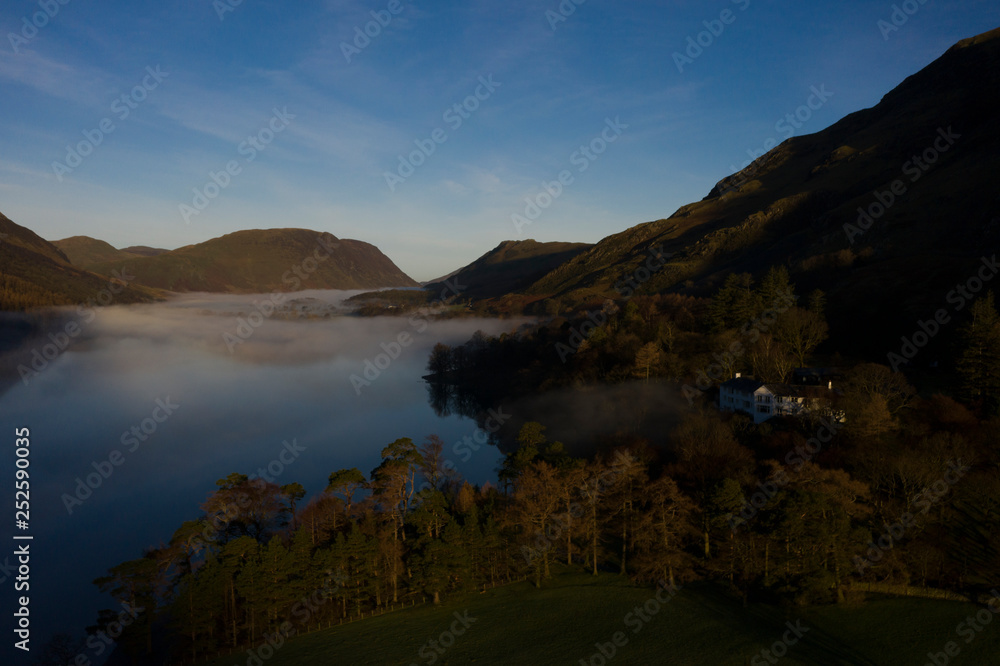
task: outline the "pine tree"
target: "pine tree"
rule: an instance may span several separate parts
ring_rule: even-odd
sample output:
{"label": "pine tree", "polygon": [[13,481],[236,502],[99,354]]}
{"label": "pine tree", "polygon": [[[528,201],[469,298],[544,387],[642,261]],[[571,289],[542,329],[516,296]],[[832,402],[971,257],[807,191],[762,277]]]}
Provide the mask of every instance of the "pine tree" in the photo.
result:
{"label": "pine tree", "polygon": [[973,303],[970,310],[970,320],[961,330],[961,339],[962,349],[956,364],[956,368],[961,378],[961,395],[968,402],[982,410],[984,415],[991,416],[1000,414],[1000,319],[994,305],[994,296],[992,291]]}

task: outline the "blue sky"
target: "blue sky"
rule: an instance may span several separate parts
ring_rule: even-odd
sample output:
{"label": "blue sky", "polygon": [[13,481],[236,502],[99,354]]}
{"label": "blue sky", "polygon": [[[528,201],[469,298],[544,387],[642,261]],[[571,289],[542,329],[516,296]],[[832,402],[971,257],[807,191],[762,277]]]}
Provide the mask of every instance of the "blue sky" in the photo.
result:
{"label": "blue sky", "polygon": [[[48,239],[87,234],[121,247],[136,244],[175,248],[246,228],[304,227],[374,243],[415,279],[431,279],[472,261],[505,239],[520,238],[592,242],[641,222],[667,217],[681,205],[703,198],[714,184],[774,140],[786,138],[790,125],[775,126],[790,113],[805,119],[795,134],[816,132],[853,111],[876,104],[882,95],[961,39],[1000,26],[1000,4],[989,0],[898,2],[897,31],[879,27],[892,22],[892,1],[799,2],[718,0],[712,2],[573,0],[548,0],[411,3],[405,0],[337,0],[284,3],[273,0],[121,1],[43,0],[56,15],[42,18],[39,1],[6,0],[0,24],[0,211]],[[517,228],[512,219],[566,170],[573,180],[530,224]],[[419,146],[435,148],[403,181],[386,182]],[[679,68],[674,53],[684,53],[698,36],[705,46]],[[88,153],[70,172],[67,145]],[[388,25],[369,24],[370,42],[354,39],[375,17]],[[583,145],[605,150],[592,158],[577,152]],[[832,94],[821,104],[812,87]]]}

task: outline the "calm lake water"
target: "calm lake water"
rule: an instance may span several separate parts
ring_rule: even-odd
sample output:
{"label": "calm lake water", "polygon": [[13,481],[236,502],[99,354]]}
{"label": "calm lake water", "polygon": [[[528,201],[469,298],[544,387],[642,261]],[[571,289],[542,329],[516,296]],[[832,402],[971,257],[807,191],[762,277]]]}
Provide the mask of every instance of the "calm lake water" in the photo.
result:
{"label": "calm lake water", "polygon": [[[324,489],[330,471],[357,466],[366,474],[379,464],[381,447],[402,436],[420,443],[431,433],[443,437],[447,449],[477,429],[474,421],[458,416],[438,417],[429,405],[423,375],[430,350],[437,341],[458,345],[480,328],[491,335],[512,330],[521,322],[469,319],[433,323],[400,317],[364,318],[337,316],[308,321],[266,319],[245,341],[236,345],[238,319],[251,313],[262,297],[188,295],[160,305],[105,308],[83,325],[74,345],[26,384],[20,382],[0,397],[0,423],[4,428],[2,497],[13,499],[13,428],[31,429],[31,588],[32,648],[57,630],[80,631],[95,620],[97,611],[113,605],[91,582],[115,564],[141,556],[143,548],[166,542],[183,521],[199,517],[199,506],[215,487],[215,481],[233,472],[251,474],[270,465],[276,483],[302,482],[310,498]],[[500,454],[495,447],[485,447],[466,462],[453,455],[456,467],[471,482],[493,481]],[[364,376],[366,359],[384,366],[401,333],[409,335],[409,342],[369,386],[352,384],[351,375]],[[311,297],[295,307],[324,312],[348,295],[343,292],[308,292],[285,299]],[[80,481],[96,483],[100,469],[111,473],[78,504]],[[2,520],[4,543],[11,544],[12,516]],[[11,575],[0,584],[5,600],[14,598]],[[13,552],[7,547],[0,550],[0,564]],[[106,463],[113,455],[119,466]]]}

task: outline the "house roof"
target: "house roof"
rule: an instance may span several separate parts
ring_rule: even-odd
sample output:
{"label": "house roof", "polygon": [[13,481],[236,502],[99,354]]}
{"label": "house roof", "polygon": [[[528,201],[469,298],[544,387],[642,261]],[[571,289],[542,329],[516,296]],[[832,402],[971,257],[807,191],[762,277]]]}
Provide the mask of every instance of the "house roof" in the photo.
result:
{"label": "house roof", "polygon": [[747,377],[729,379],[720,386],[739,393],[751,394],[763,387],[775,396],[806,397],[829,397],[833,392],[823,387],[801,386],[779,383],[766,383]]}
{"label": "house roof", "polygon": [[797,387],[786,384],[766,384],[765,387],[774,395],[798,397],[801,393]]}
{"label": "house roof", "polygon": [[720,385],[737,392],[752,393],[765,384],[752,378],[741,377],[727,380]]}

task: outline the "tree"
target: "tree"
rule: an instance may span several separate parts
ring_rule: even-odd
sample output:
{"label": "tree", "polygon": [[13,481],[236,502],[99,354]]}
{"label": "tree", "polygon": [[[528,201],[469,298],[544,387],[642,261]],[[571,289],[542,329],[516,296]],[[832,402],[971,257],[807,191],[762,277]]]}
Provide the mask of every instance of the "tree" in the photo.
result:
{"label": "tree", "polygon": [[635,538],[636,506],[639,493],[648,480],[646,465],[627,449],[616,451],[610,467],[615,477],[610,489],[609,499],[613,507],[614,515],[618,516],[618,533],[621,539],[620,563],[620,572],[623,576],[627,571],[627,556]]}
{"label": "tree", "polygon": [[103,592],[111,595],[121,604],[125,604],[136,618],[133,623],[126,627],[119,641],[133,656],[143,650],[146,654],[152,653],[152,628],[159,594],[166,581],[165,574],[170,562],[160,550],[148,550],[142,558],[125,562],[108,570],[108,575],[94,580],[94,584]]}
{"label": "tree", "polygon": [[451,347],[442,343],[437,343],[433,348],[429,358],[427,368],[430,374],[437,376],[438,379],[443,379],[446,374],[451,368],[452,364],[451,353]]}
{"label": "tree", "polygon": [[970,319],[961,330],[961,351],[955,366],[961,379],[960,394],[970,404],[981,409],[985,416],[994,416],[1000,414],[1000,319],[994,305],[994,296],[992,291],[985,296],[976,300],[970,308]]}
{"label": "tree", "polygon": [[751,363],[754,375],[761,381],[779,383],[784,382],[794,365],[794,361],[785,348],[771,333],[763,333],[749,348],[749,359]]}
{"label": "tree", "polygon": [[225,479],[217,481],[218,490],[210,496],[202,506],[210,523],[217,528],[216,540],[223,543],[235,537],[248,536],[262,544],[266,543],[277,530],[287,524],[287,508],[282,500],[279,486],[259,478],[250,480],[243,474],[231,474]]}
{"label": "tree", "polygon": [[364,475],[356,468],[342,469],[330,474],[327,489],[328,492],[339,493],[343,495],[346,501],[346,512],[350,512],[354,492],[367,487],[367,481]]}
{"label": "tree", "polygon": [[598,570],[597,564],[604,517],[601,509],[607,487],[613,480],[612,472],[602,458],[599,454],[594,460],[585,465],[585,478],[579,487],[579,491],[584,507],[584,535],[590,543],[587,554],[593,575],[597,576]]}
{"label": "tree", "polygon": [[779,265],[770,268],[761,281],[758,291],[761,309],[766,310],[772,308],[776,302],[780,302],[786,295],[794,293],[794,285],[791,284],[789,274],[786,267]]}
{"label": "tree", "polygon": [[760,307],[759,296],[754,291],[753,286],[754,282],[751,273],[729,274],[722,287],[713,298],[710,308],[710,320],[714,329],[720,331],[729,328],[739,328],[756,317]]}
{"label": "tree", "polygon": [[[844,470],[826,470],[811,462],[802,465],[783,490],[766,510],[773,514],[771,537],[784,544],[781,566],[786,584],[804,602],[816,602],[815,595],[824,601],[832,589],[836,601],[843,601],[842,583],[852,566],[852,557],[870,538],[860,526],[860,521],[870,513],[867,501],[869,490],[866,484],[853,479]],[[772,460],[769,467],[774,473],[781,465]]]}
{"label": "tree", "polygon": [[552,547],[552,528],[555,523],[560,497],[558,489],[558,477],[555,468],[544,462],[538,462],[524,469],[516,481],[514,487],[512,510],[512,521],[519,528],[522,545],[520,550],[526,560],[534,569],[536,587],[540,587],[542,579],[550,576],[550,551]]}
{"label": "tree", "polygon": [[586,481],[586,472],[583,461],[567,458],[567,463],[558,467],[558,491],[560,496],[563,526],[562,525],[566,554],[566,561],[568,565],[573,565],[573,542],[574,530],[580,509],[575,500],[579,494],[581,486]]}
{"label": "tree", "polygon": [[695,506],[680,490],[670,477],[664,475],[648,484],[641,494],[647,502],[640,514],[635,534],[637,553],[635,560],[638,579],[647,582],[665,581],[674,586],[676,570],[682,566],[684,558],[683,537],[689,529],[688,519]]}
{"label": "tree", "polygon": [[861,436],[879,436],[898,427],[897,417],[901,411],[908,407],[915,392],[914,388],[907,383],[905,376],[883,365],[867,363],[852,368],[847,374],[844,389],[844,402],[847,420],[847,429]]}
{"label": "tree", "polygon": [[827,300],[826,295],[822,290],[816,289],[809,294],[808,301],[808,310],[820,317],[825,321]]}
{"label": "tree", "polygon": [[421,461],[420,471],[430,488],[439,489],[449,474],[445,467],[445,461],[443,453],[445,443],[438,435],[429,435],[419,450]]}
{"label": "tree", "polygon": [[416,491],[416,473],[425,466],[425,461],[416,446],[411,439],[403,437],[396,440],[385,447],[381,452],[383,463],[390,462],[401,467],[404,472],[408,487],[403,498],[402,511],[407,511],[413,496]]}
{"label": "tree", "polygon": [[296,482],[282,486],[280,489],[281,494],[288,500],[289,504],[292,521],[292,528],[293,532],[297,530],[296,515],[296,503],[305,497],[306,491],[302,485]]}
{"label": "tree", "polygon": [[451,521],[444,528],[440,538],[427,540],[419,554],[415,559],[415,575],[417,583],[423,591],[431,595],[434,604],[440,604],[442,594],[458,581],[468,582],[471,577],[471,562],[468,552],[463,548],[461,530],[457,523]]}
{"label": "tree", "polygon": [[84,653],[87,649],[83,639],[75,638],[68,633],[62,632],[55,635],[43,645],[40,651],[32,662],[32,666],[65,666],[73,663],[77,656]]}
{"label": "tree", "polygon": [[793,307],[779,316],[774,329],[774,335],[778,342],[795,357],[799,367],[804,367],[808,356],[827,338],[828,327],[822,316],[811,311]]}
{"label": "tree", "polygon": [[647,384],[648,382],[651,367],[655,366],[659,362],[660,354],[659,345],[653,341],[644,345],[638,350],[635,360],[635,370],[638,375],[644,377]]}
{"label": "tree", "polygon": [[[684,481],[689,492],[700,507],[706,507],[714,489],[723,479],[730,478],[742,483],[749,481],[754,459],[750,451],[738,443],[729,426],[721,421],[716,413],[696,413],[685,418],[672,435],[672,440],[679,462],[674,468],[673,478]],[[711,517],[703,509],[702,514],[703,555],[705,559],[711,558]]]}
{"label": "tree", "polygon": [[517,479],[521,473],[531,465],[539,455],[540,449],[547,441],[544,434],[546,427],[537,422],[527,422],[522,427],[517,437],[518,447],[515,451],[507,455],[498,473],[499,480],[507,487]]}

